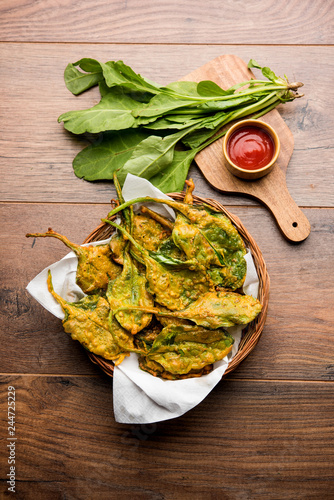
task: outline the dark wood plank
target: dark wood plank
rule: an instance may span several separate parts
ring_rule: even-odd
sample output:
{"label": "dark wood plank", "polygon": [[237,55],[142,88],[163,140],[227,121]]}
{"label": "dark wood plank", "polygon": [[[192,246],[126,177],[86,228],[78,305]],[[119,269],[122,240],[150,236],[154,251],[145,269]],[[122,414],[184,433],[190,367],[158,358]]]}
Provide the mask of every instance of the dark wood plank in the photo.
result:
{"label": "dark wood plank", "polygon": [[[263,253],[271,279],[269,311],[263,334],[257,347],[231,376],[235,377],[281,379],[332,380],[334,376],[334,349],[332,339],[332,285],[328,277],[330,264],[333,260],[333,210],[304,210],[312,225],[312,232],[308,239],[300,245],[291,245],[282,237],[268,212],[261,207],[232,207],[231,212],[237,215],[255,239]],[[44,231],[50,226],[66,235],[75,242],[81,242],[108,212],[109,205],[6,204],[1,206],[1,242],[2,256],[0,265],[2,283],[0,344],[6,345],[6,354],[1,364],[1,372],[81,374],[97,373],[83,351],[63,333],[61,322],[49,314],[24,289],[29,281],[44,268],[64,256],[68,252],[58,240],[40,239],[33,245],[33,240],[25,238],[26,232]]]}
{"label": "dark wood plank", "polygon": [[122,43],[184,43],[191,44],[222,43],[295,44],[328,44],[333,42],[333,34],[331,29],[333,22],[333,1],[306,0],[301,8],[298,0],[272,2],[272,0],[266,0],[259,3],[251,3],[245,0],[221,3],[213,0],[203,3],[186,0],[181,3],[170,0],[162,3],[137,0],[131,0],[126,2],[86,1],[79,6],[69,1],[46,0],[42,4],[31,1],[5,0],[1,3],[0,14],[0,27],[1,39],[6,41],[85,42],[112,43],[116,41]]}
{"label": "dark wood plank", "polygon": [[[35,201],[108,203],[112,189],[106,182],[90,183],[75,178],[72,168],[72,159],[88,142],[68,134],[56,120],[61,113],[70,110],[90,107],[98,101],[96,89],[78,97],[72,96],[65,87],[63,80],[63,71],[68,62],[73,62],[85,56],[103,60],[122,59],[139,73],[160,83],[167,83],[176,80],[221,54],[234,53],[247,62],[252,56],[262,64],[270,66],[279,74],[287,74],[291,80],[301,80],[304,84],[305,98],[280,106],[280,112],[295,137],[295,148],[287,172],[287,183],[290,194],[299,206],[334,206],[333,178],[331,170],[333,151],[332,137],[334,133],[333,88],[331,81],[333,70],[333,60],[330,47],[289,47],[241,46],[153,46],[139,45],[135,47],[127,45],[0,44],[0,55],[2,63],[0,78],[2,93],[2,120],[0,142],[1,153],[0,162],[1,188],[0,201]],[[190,174],[201,183],[201,194],[208,197],[215,196],[215,191],[206,183],[195,166]],[[226,195],[224,199],[226,204],[254,204],[245,198]]]}
{"label": "dark wood plank", "polygon": [[[85,498],[166,499],[220,499],[263,498],[275,500],[282,498],[282,491],[286,500],[330,500],[334,493],[333,470],[333,434],[329,425],[334,411],[333,383],[299,383],[251,381],[226,381],[218,385],[201,404],[180,418],[156,424],[130,426],[114,423],[112,406],[112,385],[109,379],[90,377],[58,377],[6,376],[1,379],[1,409],[7,409],[7,388],[9,384],[16,388],[16,485],[18,498],[31,499]],[[5,452],[1,459],[2,492],[6,489],[7,457]],[[1,436],[7,438],[6,413],[1,411]]]}

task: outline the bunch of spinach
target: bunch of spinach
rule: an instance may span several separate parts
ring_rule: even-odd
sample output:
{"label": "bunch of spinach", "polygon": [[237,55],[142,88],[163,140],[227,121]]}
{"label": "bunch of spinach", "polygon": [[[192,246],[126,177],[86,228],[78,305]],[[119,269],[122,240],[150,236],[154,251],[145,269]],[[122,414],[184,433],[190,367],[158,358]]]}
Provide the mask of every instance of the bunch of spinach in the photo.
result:
{"label": "bunch of spinach", "polygon": [[163,192],[169,192],[182,190],[190,165],[196,154],[224,134],[220,129],[231,121],[251,115],[258,118],[283,102],[290,101],[300,96],[296,91],[303,84],[297,83],[289,84],[288,80],[278,77],[269,68],[260,66],[252,59],[247,67],[260,69],[266,80],[252,80],[240,83],[226,90],[211,81],[192,82],[184,81],[175,82],[163,87],[142,77],[121,61],[99,62],[93,59],[85,58],[66,67],[64,75],[66,86],[75,96],[98,84],[101,96],[101,101],[90,109],[65,112],[57,120],[64,123],[64,128],[75,134],[93,134],[94,142],[79,153],[73,161],[74,172],[79,177],[89,181],[104,180],[112,180],[115,171],[122,185],[128,172],[146,178]]}

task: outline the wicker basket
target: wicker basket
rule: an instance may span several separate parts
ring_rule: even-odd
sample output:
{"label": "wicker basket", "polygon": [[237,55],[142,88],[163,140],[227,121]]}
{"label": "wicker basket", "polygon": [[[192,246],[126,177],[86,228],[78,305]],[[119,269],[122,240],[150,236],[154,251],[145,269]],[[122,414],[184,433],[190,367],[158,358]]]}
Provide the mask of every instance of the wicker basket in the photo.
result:
{"label": "wicker basket", "polygon": [[[237,353],[229,364],[224,374],[224,376],[233,371],[248,355],[254,348],[258,341],[263,329],[267,314],[269,296],[270,280],[262,254],[258,246],[255,241],[242,224],[238,217],[228,212],[225,207],[215,200],[202,198],[197,196],[193,196],[195,204],[205,203],[217,210],[228,216],[239,232],[249,250],[250,249],[258,275],[259,281],[259,289],[258,298],[262,305],[262,311],[252,322],[245,327]],[[105,239],[111,236],[114,230],[109,224],[101,223],[98,227],[89,234],[83,243],[88,243]],[[88,354],[92,362],[96,364],[109,376],[113,377],[114,363],[90,352]],[[170,196],[177,201],[183,201],[184,197],[184,193],[171,193]]]}

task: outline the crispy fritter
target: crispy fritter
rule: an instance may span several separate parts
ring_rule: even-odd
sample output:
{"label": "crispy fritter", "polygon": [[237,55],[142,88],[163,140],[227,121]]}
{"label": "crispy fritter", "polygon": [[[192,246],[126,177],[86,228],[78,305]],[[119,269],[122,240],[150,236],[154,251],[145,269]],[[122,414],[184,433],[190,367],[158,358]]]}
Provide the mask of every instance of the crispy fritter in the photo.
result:
{"label": "crispy fritter", "polygon": [[213,329],[243,324],[247,324],[256,318],[262,309],[261,303],[256,299],[251,296],[223,290],[217,291],[210,291],[204,294],[184,309],[176,312],[164,313],[170,317],[176,317],[180,319],[189,320],[201,326]]}
{"label": "crispy fritter", "polygon": [[98,295],[93,295],[87,296],[75,303],[67,302],[53,290],[51,271],[48,272],[48,287],[49,291],[61,306],[65,314],[63,325],[65,332],[70,334],[73,340],[77,340],[88,350],[107,359],[112,360],[115,364],[119,364],[129,354],[127,350],[123,350],[114,340],[113,336],[109,328],[109,316],[110,310],[109,305],[105,298]]}
{"label": "crispy fritter", "polygon": [[[145,275],[140,273],[136,262],[126,249],[123,259],[123,269],[121,274],[109,283],[107,294],[110,307],[113,311],[125,306],[138,306],[150,308],[154,305],[154,301],[152,295],[147,291]],[[115,314],[116,318],[123,328],[127,329],[131,334],[135,335],[149,324],[152,318],[152,314],[133,310],[120,311]]]}
{"label": "crispy fritter", "polygon": [[231,351],[234,340],[224,329],[209,330],[205,328],[191,325],[169,325],[164,327],[155,340],[151,348],[146,354],[147,362],[153,361],[162,366],[165,371],[177,375],[182,375],[187,374],[191,371],[198,371],[211,364],[224,358]]}
{"label": "crispy fritter", "polygon": [[[109,220],[104,220],[117,229],[109,244],[85,247],[73,244],[66,238],[50,229],[47,233],[27,234],[31,237],[57,237],[75,252],[78,258],[77,282],[88,295],[76,303],[69,303],[54,292],[50,272],[48,279],[48,290],[60,304],[65,314],[63,329],[90,351],[118,364],[131,352],[139,354],[139,367],[155,376],[171,380],[202,376],[212,371],[214,363],[221,360],[231,351],[234,340],[224,327],[247,324],[255,319],[262,309],[260,302],[252,297],[236,292],[243,284],[246,275],[245,246],[241,237],[229,218],[205,204],[195,206],[193,196],[194,184],[191,178],[188,182],[183,202],[146,198],[142,198],[124,203],[120,186],[115,176],[114,180],[118,197],[118,208],[111,212],[110,217],[121,211],[121,225]],[[133,202],[138,200],[165,203],[175,210],[177,219],[173,222],[143,206],[141,214],[133,214]]]}
{"label": "crispy fritter", "polygon": [[81,288],[84,293],[89,294],[94,294],[101,290],[105,290],[110,279],[114,279],[121,273],[122,268],[113,261],[111,257],[111,251],[108,244],[81,246],[71,242],[64,236],[56,232],[49,228],[46,233],[30,233],[25,236],[30,237],[53,237],[60,240],[75,253],[78,259],[78,263],[76,277],[76,282]]}
{"label": "crispy fritter", "polygon": [[147,372],[154,376],[169,380],[179,380],[189,378],[200,377],[207,374],[211,372],[214,366],[211,364],[205,366],[199,370],[191,370],[185,374],[177,374],[166,371],[160,364],[142,355],[139,359],[139,366],[142,370]]}

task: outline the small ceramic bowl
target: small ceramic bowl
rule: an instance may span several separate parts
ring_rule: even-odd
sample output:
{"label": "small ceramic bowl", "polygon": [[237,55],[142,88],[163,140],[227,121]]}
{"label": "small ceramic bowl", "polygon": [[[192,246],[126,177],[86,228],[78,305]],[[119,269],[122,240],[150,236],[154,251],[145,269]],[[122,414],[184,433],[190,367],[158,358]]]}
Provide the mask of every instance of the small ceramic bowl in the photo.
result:
{"label": "small ceramic bowl", "polygon": [[[226,161],[225,163],[228,170],[237,177],[248,180],[254,180],[262,177],[268,174],[272,170],[280,152],[280,141],[278,135],[272,127],[266,123],[255,119],[247,119],[236,123],[228,130],[224,138],[223,147],[223,151]],[[231,160],[228,154],[228,144],[231,136],[236,130],[247,126],[251,126],[261,128],[271,136],[274,146],[274,152],[270,162],[261,168],[252,170],[240,167]]]}

